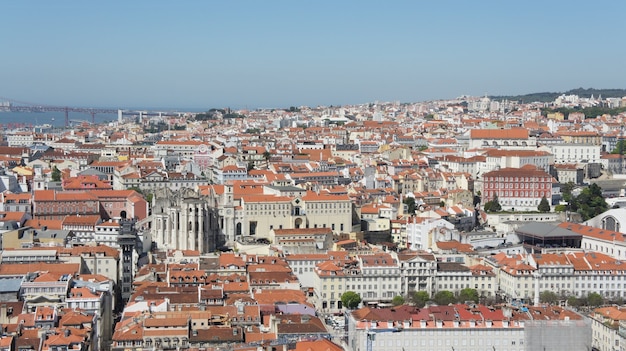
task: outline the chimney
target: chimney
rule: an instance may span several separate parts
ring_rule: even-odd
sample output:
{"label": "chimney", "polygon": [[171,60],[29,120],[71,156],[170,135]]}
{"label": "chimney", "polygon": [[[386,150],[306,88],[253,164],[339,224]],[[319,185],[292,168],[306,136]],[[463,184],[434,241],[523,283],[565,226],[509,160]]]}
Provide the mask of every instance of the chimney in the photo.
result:
{"label": "chimney", "polygon": [[244,303],[240,301],[236,301],[235,304],[237,309],[237,313],[239,314],[243,314],[244,312]]}
{"label": "chimney", "polygon": [[509,307],[503,307],[502,310],[503,316],[506,317],[512,317],[512,309]]}

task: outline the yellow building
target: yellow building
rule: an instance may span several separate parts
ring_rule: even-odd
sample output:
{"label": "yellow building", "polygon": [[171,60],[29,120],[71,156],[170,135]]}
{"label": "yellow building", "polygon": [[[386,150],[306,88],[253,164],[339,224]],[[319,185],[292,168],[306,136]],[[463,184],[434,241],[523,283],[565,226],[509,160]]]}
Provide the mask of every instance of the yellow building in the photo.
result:
{"label": "yellow building", "polygon": [[546,118],[556,120],[563,121],[565,118],[564,114],[560,112],[556,112],[552,113],[548,113]]}

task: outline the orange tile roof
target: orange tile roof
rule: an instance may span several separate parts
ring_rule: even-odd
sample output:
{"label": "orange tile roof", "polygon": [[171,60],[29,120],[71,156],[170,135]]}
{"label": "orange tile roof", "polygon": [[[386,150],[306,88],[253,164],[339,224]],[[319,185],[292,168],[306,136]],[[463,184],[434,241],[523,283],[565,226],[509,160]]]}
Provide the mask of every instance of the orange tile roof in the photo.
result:
{"label": "orange tile roof", "polygon": [[30,263],[28,264],[22,264],[0,265],[0,276],[4,275],[4,276],[8,275],[23,274],[40,271],[41,272],[48,272],[62,274],[70,274],[74,275],[80,273],[80,264],[76,263]]}
{"label": "orange tile roof", "polygon": [[97,225],[100,220],[101,222],[101,217],[98,215],[81,215],[77,216],[73,215],[71,216],[66,216],[64,220],[63,221],[63,226],[70,225],[88,225],[93,226]]}
{"label": "orange tile roof", "polygon": [[338,345],[327,339],[322,338],[314,341],[300,341],[296,343],[296,348],[292,351],[341,351],[344,349]]}
{"label": "orange tile roof", "polygon": [[512,176],[521,177],[548,177],[552,178],[551,175],[533,165],[529,164],[519,168],[504,168],[488,172],[483,175],[483,178],[488,177]]}
{"label": "orange tile roof", "polygon": [[24,220],[25,213],[23,212],[0,212],[0,218],[5,221],[15,221],[20,222],[23,218]]}
{"label": "orange tile roof", "polygon": [[590,237],[607,241],[612,242],[612,241],[621,242],[625,241],[622,233],[584,225],[567,222],[563,222],[558,225],[559,227],[567,229],[579,234]]}
{"label": "orange tile roof", "polygon": [[22,200],[28,200],[30,203],[31,197],[32,197],[30,193],[8,193],[4,194],[5,201],[8,200],[17,200],[15,201]]}
{"label": "orange tile roof", "polygon": [[373,253],[375,254],[359,255],[363,267],[393,266],[397,266],[397,262],[389,253]]}
{"label": "orange tile roof", "polygon": [[570,263],[565,254],[560,253],[544,253],[538,254],[533,255],[537,264],[541,266],[562,265],[569,265]]}
{"label": "orange tile roof", "polygon": [[263,289],[265,290],[258,291],[254,293],[254,297],[259,305],[273,305],[279,302],[287,303],[292,302],[309,305],[307,302],[307,298],[305,293],[300,290],[278,289]]}
{"label": "orange tile roof", "polygon": [[471,244],[467,244],[461,243],[455,240],[451,240],[453,241],[440,241],[436,242],[437,247],[441,250],[457,250],[457,252],[474,252],[474,250]]}
{"label": "orange tile roof", "polygon": [[55,230],[61,230],[62,226],[63,220],[50,220],[34,219],[30,219],[25,222],[24,226],[27,227],[31,227],[36,229],[40,229],[44,227],[48,229]]}

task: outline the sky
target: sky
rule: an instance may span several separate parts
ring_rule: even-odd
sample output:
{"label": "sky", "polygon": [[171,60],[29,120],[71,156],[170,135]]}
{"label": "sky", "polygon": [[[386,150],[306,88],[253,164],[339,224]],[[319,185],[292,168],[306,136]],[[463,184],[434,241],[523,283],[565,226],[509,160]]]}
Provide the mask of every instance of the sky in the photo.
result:
{"label": "sky", "polygon": [[248,108],[280,108],[292,106],[349,105],[381,101],[415,102],[469,95],[502,95],[552,91],[562,92],[574,88],[626,88],[625,1],[558,1],[466,1],[379,1],[357,0],[275,1],[271,0],[231,1],[7,1],[0,2],[0,98],[50,105],[91,107]]}

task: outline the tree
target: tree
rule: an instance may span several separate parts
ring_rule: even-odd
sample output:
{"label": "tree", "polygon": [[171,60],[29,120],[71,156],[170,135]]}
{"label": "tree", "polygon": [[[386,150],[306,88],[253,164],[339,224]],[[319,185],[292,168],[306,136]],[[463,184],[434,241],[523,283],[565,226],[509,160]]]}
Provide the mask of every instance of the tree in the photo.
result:
{"label": "tree", "polygon": [[405,301],[404,297],[400,296],[395,296],[392,300],[392,304],[395,306],[399,306],[404,304],[405,302]]}
{"label": "tree", "polygon": [[582,301],[575,296],[571,296],[567,298],[567,305],[573,307],[578,307],[582,305]]}
{"label": "tree", "polygon": [[478,195],[474,195],[473,202],[473,206],[475,207],[479,204],[481,203],[481,199],[480,194],[476,194]]}
{"label": "tree", "polygon": [[413,301],[416,306],[420,308],[424,307],[426,303],[430,298],[429,294],[425,291],[416,291],[413,295]]}
{"label": "tree", "polygon": [[361,301],[361,298],[356,292],[352,291],[348,291],[341,295],[341,299],[343,306],[349,309],[353,309],[357,307]]}
{"label": "tree", "polygon": [[582,192],[577,196],[575,200],[577,211],[585,221],[598,215],[604,212],[608,209],[608,205],[605,200],[602,194],[602,189],[595,183],[582,190]]}
{"label": "tree", "polygon": [[460,291],[458,298],[459,303],[460,302],[473,301],[474,303],[478,303],[479,301],[479,297],[478,293],[475,289],[469,288],[465,288]]}
{"label": "tree", "polygon": [[609,208],[603,196],[601,187],[594,183],[582,190],[578,196],[574,196],[573,192],[574,184],[570,182],[562,186],[563,199],[568,203],[567,210],[578,213],[581,217],[583,221],[585,221],[598,215],[604,212]]}
{"label": "tree", "polygon": [[267,150],[263,152],[263,157],[267,163],[271,158],[271,153]]}
{"label": "tree", "polygon": [[575,186],[575,184],[571,181],[567,183],[562,185],[561,190],[562,196],[564,201],[567,202],[571,202],[573,199],[573,193],[572,193]]}
{"label": "tree", "polygon": [[56,182],[61,181],[61,171],[55,166],[54,166],[51,173],[51,179]]}
{"label": "tree", "polygon": [[453,293],[449,291],[445,290],[436,293],[433,299],[438,305],[446,305],[454,303],[456,303],[456,299]]}
{"label": "tree", "polygon": [[494,195],[494,196],[493,200],[489,201],[490,202],[485,203],[484,208],[485,211],[490,212],[497,212],[502,210],[502,206],[500,205],[499,200],[497,195]]}
{"label": "tree", "polygon": [[558,301],[558,297],[557,294],[552,291],[548,290],[544,290],[546,291],[541,292],[539,298],[540,296],[540,302],[544,303],[553,304]]}
{"label": "tree", "polygon": [[415,214],[416,208],[417,208],[416,205],[415,199],[416,198],[408,196],[410,197],[406,197],[403,201],[403,203],[407,205],[408,208],[407,211],[408,214]]}
{"label": "tree", "polygon": [[626,140],[622,139],[623,140],[619,140],[616,144],[616,146],[611,152],[611,154],[618,154],[623,155],[626,151]]}
{"label": "tree", "polygon": [[588,294],[587,299],[588,305],[592,307],[597,307],[603,304],[604,303],[604,299],[603,298],[600,294],[593,292]]}
{"label": "tree", "polygon": [[551,208],[549,203],[545,196],[543,196],[538,206],[538,211],[545,213],[550,211]]}

